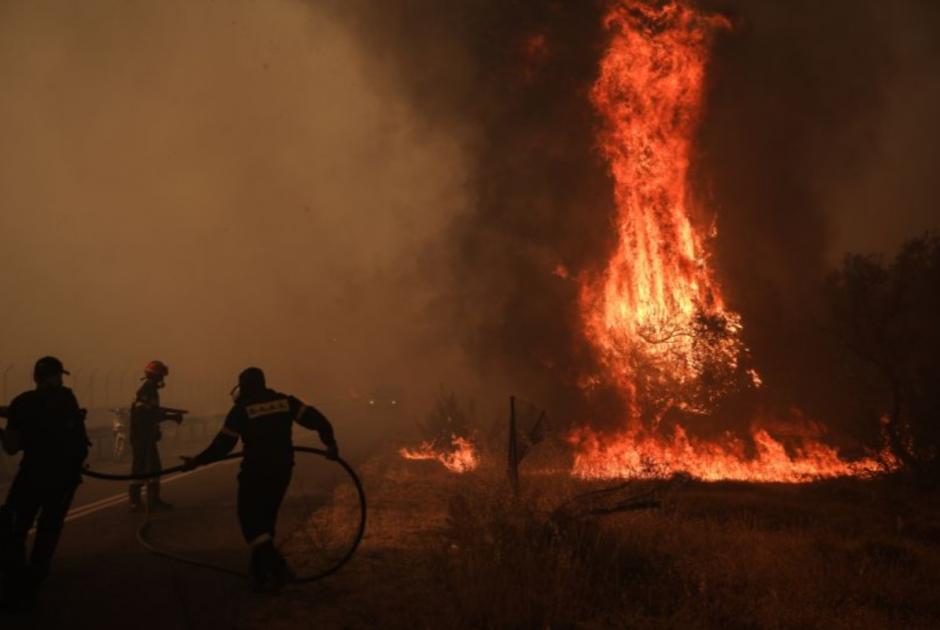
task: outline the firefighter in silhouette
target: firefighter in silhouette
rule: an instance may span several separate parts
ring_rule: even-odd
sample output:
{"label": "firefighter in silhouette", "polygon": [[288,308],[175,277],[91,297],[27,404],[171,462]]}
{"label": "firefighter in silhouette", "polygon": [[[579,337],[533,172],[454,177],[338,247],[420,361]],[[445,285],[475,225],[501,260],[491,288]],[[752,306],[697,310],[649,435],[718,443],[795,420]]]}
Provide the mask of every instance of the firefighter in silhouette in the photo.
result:
{"label": "firefighter in silhouette", "polygon": [[[5,610],[29,609],[34,602],[37,590],[49,573],[52,559],[75,492],[81,481],[81,471],[90,446],[85,427],[85,410],[81,409],[71,389],[63,386],[63,374],[68,374],[59,360],[53,357],[43,357],[36,362],[33,375],[37,388],[19,395],[11,403],[6,413],[9,418],[6,431],[0,431],[0,438],[4,451],[9,454],[23,453],[19,468],[0,513],[0,597]],[[26,539],[35,523],[36,529],[31,553],[27,558]]]}
{"label": "firefighter in silhouette", "polygon": [[244,538],[252,549],[250,570],[259,590],[279,591],[292,577],[287,564],[274,545],[275,527],[279,509],[290,482],[294,462],[292,428],[294,422],[308,429],[317,431],[331,458],[338,458],[338,449],[331,424],[319,411],[295,398],[267,388],[264,373],[259,368],[251,367],[240,373],[237,387],[232,391],[234,404],[227,416],[223,427],[208,447],[195,457],[183,457],[186,468],[191,469],[222,457],[230,452],[240,437],[243,443],[244,457],[238,479],[238,516]]}
{"label": "firefighter in silhouette", "polygon": [[[186,411],[161,407],[159,391],[165,384],[165,379],[169,372],[168,367],[160,361],[151,361],[146,365],[142,384],[138,390],[130,412],[130,438],[132,450],[132,474],[148,474],[162,470],[157,441],[161,439],[160,423],[170,420],[180,423]],[[132,480],[129,489],[129,502],[131,512],[138,512],[142,510],[141,498],[143,486],[147,485],[148,509],[152,511],[172,509],[172,506],[161,499],[159,477],[146,480]]]}

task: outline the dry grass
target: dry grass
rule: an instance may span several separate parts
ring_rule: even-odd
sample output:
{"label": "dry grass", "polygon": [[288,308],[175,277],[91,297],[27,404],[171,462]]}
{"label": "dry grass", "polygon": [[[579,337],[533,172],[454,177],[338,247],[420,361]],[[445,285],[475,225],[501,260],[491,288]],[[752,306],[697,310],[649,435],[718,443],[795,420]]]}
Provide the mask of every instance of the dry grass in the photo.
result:
{"label": "dry grass", "polygon": [[[560,476],[543,475],[524,478],[526,493],[516,502],[493,472],[460,477],[442,472],[429,463],[406,463],[390,459],[373,463],[364,474],[370,496],[370,525],[362,550],[348,569],[322,585],[293,590],[277,602],[258,601],[248,625],[304,627],[307,619],[322,627],[499,628],[784,628],[807,627],[864,628],[940,628],[940,500],[911,493],[889,482],[836,481],[806,486],[687,483],[661,494],[662,508],[587,519],[563,519],[552,513],[566,496],[587,489]],[[330,510],[349,509],[338,499]]]}

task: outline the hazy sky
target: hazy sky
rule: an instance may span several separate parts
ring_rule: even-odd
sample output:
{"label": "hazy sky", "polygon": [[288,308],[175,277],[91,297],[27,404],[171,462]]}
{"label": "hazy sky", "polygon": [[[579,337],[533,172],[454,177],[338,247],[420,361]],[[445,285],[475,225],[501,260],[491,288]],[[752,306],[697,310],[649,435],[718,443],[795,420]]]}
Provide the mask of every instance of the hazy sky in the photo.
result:
{"label": "hazy sky", "polygon": [[13,362],[9,388],[25,386],[26,370],[37,356],[48,352],[85,371],[77,390],[96,369],[100,404],[105,370],[114,369],[112,387],[123,369],[135,374],[153,357],[171,365],[168,395],[222,401],[238,370],[252,363],[267,368],[275,385],[325,396],[382,385],[390,366],[409,366],[390,379],[400,385],[431,364],[441,377],[439,336],[428,317],[432,293],[420,281],[429,244],[463,204],[462,153],[455,136],[424,127],[394,91],[365,79],[370,61],[342,28],[308,4],[292,1],[4,0],[0,5],[0,229],[0,291],[5,297],[0,329],[0,369]]}

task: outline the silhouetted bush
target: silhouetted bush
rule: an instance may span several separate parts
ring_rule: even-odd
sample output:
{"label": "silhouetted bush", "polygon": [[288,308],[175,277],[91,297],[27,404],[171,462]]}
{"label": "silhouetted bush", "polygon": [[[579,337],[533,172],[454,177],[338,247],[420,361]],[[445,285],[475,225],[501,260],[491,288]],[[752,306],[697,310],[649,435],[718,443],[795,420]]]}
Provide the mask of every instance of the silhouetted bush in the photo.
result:
{"label": "silhouetted bush", "polygon": [[926,235],[907,242],[893,260],[887,261],[875,256],[850,255],[846,257],[840,269],[830,277],[827,289],[831,311],[834,336],[841,346],[845,361],[841,368],[844,372],[853,374],[858,401],[862,401],[862,422],[882,427],[891,451],[900,464],[923,480],[935,483],[940,479],[940,356],[940,237]]}

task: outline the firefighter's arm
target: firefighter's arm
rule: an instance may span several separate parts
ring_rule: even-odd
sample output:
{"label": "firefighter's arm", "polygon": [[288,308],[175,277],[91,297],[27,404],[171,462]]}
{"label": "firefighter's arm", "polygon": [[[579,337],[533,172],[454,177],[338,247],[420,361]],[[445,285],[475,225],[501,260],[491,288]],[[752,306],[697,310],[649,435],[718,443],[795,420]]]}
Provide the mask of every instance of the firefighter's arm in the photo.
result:
{"label": "firefighter's arm", "polygon": [[87,447],[90,447],[94,444],[88,435],[86,426],[85,421],[87,414],[87,410],[83,408],[79,410],[81,436],[84,442]]}
{"label": "firefighter's arm", "polygon": [[148,392],[142,389],[143,390],[138,391],[132,406],[137,407],[141,407],[149,409],[155,409],[159,408],[155,398],[151,397]]}
{"label": "firefighter's arm", "polygon": [[[11,407],[2,407],[2,413],[0,417],[10,418],[7,424],[6,430],[0,430],[0,446],[6,454],[14,455],[22,449],[19,432],[16,427],[15,413]],[[16,407],[16,400],[12,406]]]}
{"label": "firefighter's arm", "polygon": [[190,412],[180,409],[159,407],[159,411],[161,415],[160,421],[173,421],[180,425],[184,419],[184,415]]}
{"label": "firefighter's arm", "polygon": [[88,435],[86,423],[87,413],[87,409],[81,408],[73,392],[69,389],[71,413],[78,424],[81,437],[83,440],[85,445],[89,447],[93,444]]}
{"label": "firefighter's arm", "polygon": [[305,428],[317,432],[321,441],[327,448],[328,456],[333,459],[339,457],[339,452],[332,425],[326,417],[318,410],[315,407],[301,404],[295,417],[296,422]]}
{"label": "firefighter's arm", "polygon": [[18,433],[16,430],[8,428],[6,431],[0,429],[0,443],[2,443],[3,451],[10,455],[14,455],[21,450],[21,446]]}
{"label": "firefighter's arm", "polygon": [[232,451],[238,442],[239,436],[235,431],[226,427],[223,427],[204,451],[193,457],[182,456],[184,469],[190,470],[202,465],[210,463],[223,457]]}

